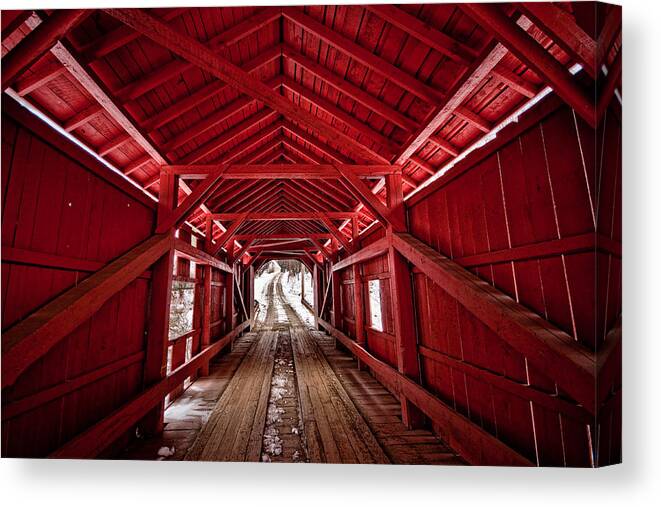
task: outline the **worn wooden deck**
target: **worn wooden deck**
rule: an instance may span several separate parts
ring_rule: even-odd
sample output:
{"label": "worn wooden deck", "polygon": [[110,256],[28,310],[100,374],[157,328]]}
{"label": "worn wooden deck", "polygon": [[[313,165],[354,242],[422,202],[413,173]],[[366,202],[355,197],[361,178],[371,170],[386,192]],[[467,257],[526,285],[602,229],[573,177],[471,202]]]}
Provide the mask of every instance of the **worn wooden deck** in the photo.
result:
{"label": "worn wooden deck", "polygon": [[167,409],[165,430],[162,436],[132,446],[121,457],[132,459],[184,459],[189,460],[342,463],[463,464],[462,460],[429,430],[408,430],[401,422],[399,402],[367,372],[359,371],[353,358],[335,348],[332,338],[307,326],[288,302],[277,275],[268,286],[269,306],[258,321],[256,329],[237,340],[233,350],[212,367],[210,376],[197,381]]}

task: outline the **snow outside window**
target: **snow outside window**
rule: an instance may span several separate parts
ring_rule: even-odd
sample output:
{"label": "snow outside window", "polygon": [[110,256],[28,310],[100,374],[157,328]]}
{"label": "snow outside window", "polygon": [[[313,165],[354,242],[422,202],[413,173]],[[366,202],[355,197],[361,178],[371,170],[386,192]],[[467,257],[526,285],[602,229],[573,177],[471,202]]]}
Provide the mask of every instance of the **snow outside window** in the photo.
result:
{"label": "snow outside window", "polygon": [[380,280],[371,280],[368,282],[369,298],[370,322],[370,327],[377,331],[383,331],[383,326],[381,302],[381,289]]}
{"label": "snow outside window", "polygon": [[190,332],[193,328],[193,317],[195,284],[190,282],[178,281],[174,281],[172,285],[169,328],[169,339],[173,340],[184,334]]}

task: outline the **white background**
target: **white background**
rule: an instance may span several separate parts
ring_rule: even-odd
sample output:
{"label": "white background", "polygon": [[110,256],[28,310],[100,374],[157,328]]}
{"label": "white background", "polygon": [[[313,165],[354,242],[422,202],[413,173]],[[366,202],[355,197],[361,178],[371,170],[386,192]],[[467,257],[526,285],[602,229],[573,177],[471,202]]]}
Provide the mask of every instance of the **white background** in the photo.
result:
{"label": "white background", "polygon": [[[2,459],[0,463],[0,502],[7,506],[32,505],[38,502],[49,506],[108,505],[119,507],[134,505],[262,505],[293,504],[349,506],[364,505],[436,506],[440,505],[539,506],[596,505],[648,505],[661,499],[660,394],[659,372],[661,368],[660,295],[661,246],[659,242],[661,195],[661,165],[658,155],[661,144],[659,96],[661,92],[659,69],[661,45],[661,1],[624,0],[624,124],[624,324],[625,328],[624,465],[599,470],[519,469],[378,466],[354,466],[139,462],[17,460]],[[118,2],[44,1],[1,1],[2,8],[134,6],[173,6],[183,4],[183,0]],[[193,0],[193,5],[218,5],[226,2]],[[233,0],[230,4],[265,4]]]}

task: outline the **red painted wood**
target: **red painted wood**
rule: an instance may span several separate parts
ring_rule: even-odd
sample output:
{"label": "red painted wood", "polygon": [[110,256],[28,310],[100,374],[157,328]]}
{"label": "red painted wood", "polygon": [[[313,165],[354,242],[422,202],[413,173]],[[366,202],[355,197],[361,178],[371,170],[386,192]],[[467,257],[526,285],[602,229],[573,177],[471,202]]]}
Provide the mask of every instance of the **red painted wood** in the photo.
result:
{"label": "red painted wood", "polygon": [[[143,379],[144,389],[164,378],[166,374],[171,294],[174,259],[174,229],[163,234],[169,241],[169,247],[154,265],[153,270],[149,308],[149,319]],[[177,203],[178,178],[173,174],[163,171],[161,175],[157,220],[157,224],[163,223],[164,217],[169,217]],[[143,429],[147,435],[156,434],[162,431],[164,405],[162,401],[150,412],[142,423]]]}
{"label": "red painted wood", "polygon": [[[405,191],[413,190],[545,86],[560,90],[550,76],[506,49],[518,40],[508,32],[498,33],[502,46],[455,6],[400,6],[327,6],[271,11],[237,8],[156,11],[175,33],[217,42],[233,32],[242,44],[216,50],[255,83],[271,87],[296,109],[317,119],[324,132],[287,114],[277,116],[247,93],[214,78],[186,59],[173,61],[171,52],[101,12],[30,69],[15,84],[22,96],[143,186],[157,188],[160,153],[185,164],[191,156],[213,164],[238,163],[255,173],[236,172],[234,181],[222,181],[217,190],[183,213],[194,227],[205,229],[205,214],[221,210],[227,219],[246,212],[279,220],[247,220],[236,238],[261,241],[239,246],[233,293],[225,285],[228,264],[191,246],[185,233],[176,243],[178,273],[192,261],[200,264],[195,298],[202,299],[203,270],[210,271],[210,343],[247,312],[249,269],[271,258],[297,258],[321,271],[316,296],[325,301],[319,315],[353,338],[362,330],[369,355],[393,367],[399,366],[396,325],[402,275],[390,267],[384,228],[370,227],[357,242],[366,247],[349,256],[350,236],[376,219],[387,225],[393,213],[383,205],[384,178],[374,184],[359,180],[393,173],[368,168],[349,192],[332,164],[363,163],[360,145],[374,156],[409,149],[400,171]],[[497,297],[507,297],[590,352],[609,375],[599,390],[598,421],[585,420],[563,367],[547,368],[484,321],[462,296],[433,282],[427,265],[408,273],[420,351],[418,386],[453,411],[532,462],[544,465],[588,466],[618,461],[621,399],[620,351],[609,337],[621,314],[621,112],[612,90],[619,86],[619,8],[544,7],[526,35],[508,19],[507,23],[564,71],[581,54],[582,29],[599,38],[595,58],[609,69],[609,78],[593,87],[588,75],[569,79],[601,92],[596,130],[552,95],[407,201],[410,235],[475,275]],[[3,121],[2,160],[35,172],[3,170],[3,322],[12,325],[146,238],[154,230],[151,201],[78,149],[65,149],[63,138],[37,125],[31,129],[64,155],[54,158],[46,146]],[[88,378],[125,357],[143,352],[151,273],[144,272],[26,371],[6,394],[10,400],[28,399],[72,379]],[[43,456],[137,394],[142,382],[142,365],[133,364],[13,417],[3,427],[3,442],[12,442],[10,454]],[[355,319],[355,280],[380,280],[383,306],[383,333]],[[334,216],[334,241],[346,242],[332,266],[323,261],[337,255],[323,247],[322,225],[303,217],[318,210],[358,210],[358,218]],[[181,176],[181,202],[194,202],[198,181],[209,174],[198,167]],[[436,124],[437,110],[466,80],[468,93]],[[440,435],[447,430],[446,413],[435,411],[430,423]],[[183,339],[173,341],[174,367],[184,362]],[[85,161],[92,184],[71,168],[75,160]],[[228,296],[246,309],[226,318]],[[239,29],[257,19],[265,21],[244,36]],[[395,392],[398,384],[375,371],[375,376]],[[194,310],[195,328],[202,330],[202,308]],[[427,399],[415,389],[407,402]],[[9,48],[21,34],[16,33],[6,41]],[[287,243],[263,245],[263,238]],[[197,351],[202,334],[193,334]],[[21,438],[29,429],[36,439]],[[517,13],[506,5],[505,16]],[[216,239],[224,234],[219,221]],[[351,146],[342,135],[355,138]]]}
{"label": "red painted wood", "polygon": [[[411,274],[405,259],[393,247],[391,241],[392,232],[390,230],[387,237],[389,242],[388,255],[388,270],[390,274],[390,288],[388,292],[391,297],[391,301],[396,349],[397,368],[400,373],[420,384],[420,373],[415,321]],[[388,175],[386,179],[386,190],[388,207],[392,216],[396,217],[399,222],[405,222],[405,215],[401,175]],[[402,414],[402,420],[404,424],[411,428],[421,427],[424,423],[424,415],[403,396],[401,400]]]}
{"label": "red painted wood", "polygon": [[[3,225],[2,247],[3,253],[2,314],[5,330],[90,277],[90,273],[99,270],[150,236],[154,221],[153,202],[25,110],[4,99],[2,125]],[[46,455],[68,438],[79,433],[124,403],[139,391],[141,383],[141,361],[122,362],[126,357],[138,358],[143,352],[145,324],[145,306],[149,288],[149,273],[143,269],[134,280],[109,298],[90,318],[64,337],[38,361],[29,367],[10,388],[3,389],[3,402],[23,409],[3,421],[3,454],[7,456],[37,457]],[[6,252],[21,252],[14,263]],[[3,409],[3,416],[13,413]],[[3,372],[6,364],[3,353]]]}
{"label": "red painted wood", "polygon": [[521,5],[525,14],[534,21],[534,23],[547,33],[574,59],[581,64],[588,74],[594,79],[597,75],[596,60],[596,43],[594,39],[580,28],[570,13],[552,4],[537,4],[528,2]]}
{"label": "red painted wood", "polygon": [[183,58],[197,65],[268,105],[275,110],[311,127],[333,141],[350,145],[366,160],[374,160],[373,155],[361,145],[349,136],[328,130],[325,123],[321,121],[315,116],[297,108],[285,98],[277,94],[260,82],[255,80],[241,69],[214,53],[206,47],[195,40],[174,31],[160,21],[143,12],[123,10],[107,10],[107,12],[123,22],[168,48]]}
{"label": "red painted wood", "polygon": [[[487,325],[515,348],[528,355],[530,361],[543,371],[551,373],[562,371],[562,375],[555,374],[555,378],[559,385],[575,396],[589,411],[594,412],[594,364],[588,351],[577,346],[572,339],[533,314],[525,311],[486,284],[480,283],[479,279],[462,270],[453,267],[453,263],[409,235],[397,234],[393,236],[393,246],[424,272],[436,283],[459,301]],[[550,367],[551,363],[556,361],[565,366]]]}
{"label": "red painted wood", "polygon": [[364,362],[378,375],[389,380],[390,384],[405,397],[413,402],[444,430],[440,434],[471,463],[485,465],[504,465],[531,466],[531,462],[461,415],[420,386],[390,366],[376,358],[350,338],[323,320],[318,321],[330,334],[336,338],[358,358]]}
{"label": "red painted wood", "polygon": [[417,80],[412,76],[379,58],[360,46],[307,15],[297,8],[285,8],[282,13],[286,18],[310,31],[324,41],[356,59],[373,71],[380,74],[396,83],[404,89],[432,104],[440,101],[442,95],[437,91]]}
{"label": "red painted wood", "polygon": [[74,27],[80,23],[92,13],[92,10],[57,10],[24,38],[21,42],[2,58],[2,87],[3,91],[12,85],[19,76],[28,69],[48,51]]}
{"label": "red painted wood", "polygon": [[128,430],[140,421],[153,407],[158,405],[168,393],[196,371],[203,364],[231,343],[232,339],[249,326],[249,322],[244,322],[195,356],[187,363],[174,370],[170,375],[142,392],[125,405],[84,432],[74,438],[48,456],[52,458],[84,459],[95,458],[105,450]]}
{"label": "red painted wood", "polygon": [[541,76],[547,79],[549,83],[564,100],[575,109],[580,116],[590,125],[595,126],[595,111],[593,102],[562,65],[525,33],[496,6],[489,6],[477,4],[462,5],[462,9],[485,28],[492,32],[496,38],[519,58],[533,69]]}

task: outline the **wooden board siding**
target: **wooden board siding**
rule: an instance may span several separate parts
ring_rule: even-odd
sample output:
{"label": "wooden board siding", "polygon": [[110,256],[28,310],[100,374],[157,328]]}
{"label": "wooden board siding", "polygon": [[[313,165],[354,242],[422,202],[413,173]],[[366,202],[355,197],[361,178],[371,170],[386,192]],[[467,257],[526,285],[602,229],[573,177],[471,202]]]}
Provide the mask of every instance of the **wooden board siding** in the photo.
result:
{"label": "wooden board siding", "polygon": [[[621,158],[620,147],[621,122],[615,106],[608,112],[595,134],[572,110],[550,97],[499,136],[498,141],[481,149],[408,202],[411,234],[488,282],[575,339],[587,351],[598,352],[621,314]],[[597,421],[558,387],[553,378],[541,372],[417,268],[412,267],[418,348],[423,385],[451,407],[533,462],[541,465],[588,466],[620,461],[621,375],[609,375],[599,402]],[[388,284],[382,284],[385,334],[367,329],[367,351],[388,364],[397,364],[389,353],[391,321]],[[338,270],[342,285],[342,330],[354,340],[351,267]],[[370,278],[389,281],[387,258],[384,254],[359,263],[364,283]],[[383,236],[380,228],[360,238],[363,249]],[[621,349],[615,346],[612,361],[620,361]]]}
{"label": "wooden board siding", "polygon": [[[152,233],[154,210],[150,202],[136,197],[130,189],[122,188],[107,168],[94,166],[81,150],[53,132],[43,135],[39,120],[29,117],[22,111],[10,116],[5,108],[2,118],[2,321],[4,330],[110,261],[129,250]],[[44,456],[129,400],[141,390],[147,296],[149,292],[149,271],[112,298],[90,319],[63,340],[42,358],[26,370],[12,387],[3,391],[2,443],[4,456]]]}
{"label": "wooden board siding", "polygon": [[[612,111],[601,124],[597,138],[608,139],[595,152],[594,133],[567,107],[558,107],[515,136],[479,158],[477,162],[412,204],[409,215],[412,234],[468,269],[531,310],[539,314],[592,351],[599,347],[620,313],[621,231],[619,203],[620,181],[619,148],[620,121]],[[532,460],[544,465],[590,466],[595,443],[595,423],[586,424],[562,411],[552,410],[503,390],[465,368],[466,364],[556,396],[559,390],[552,379],[542,374],[423,274],[414,269],[419,345],[430,352],[422,354],[424,384],[457,410]],[[607,236],[611,250],[596,247],[595,218],[599,236]],[[610,414],[600,435],[619,423]]]}

